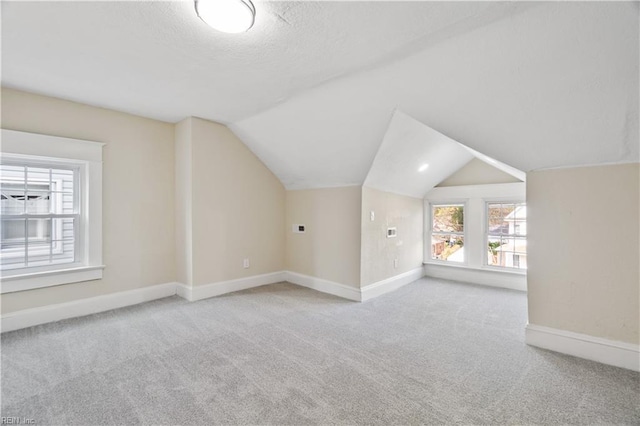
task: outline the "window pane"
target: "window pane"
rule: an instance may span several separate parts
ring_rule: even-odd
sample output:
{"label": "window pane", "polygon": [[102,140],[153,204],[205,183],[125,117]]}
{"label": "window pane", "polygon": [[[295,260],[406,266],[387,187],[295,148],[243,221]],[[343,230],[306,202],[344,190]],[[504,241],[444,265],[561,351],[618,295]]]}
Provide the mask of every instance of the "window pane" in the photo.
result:
{"label": "window pane", "polygon": [[519,235],[525,236],[527,234],[526,217],[527,219],[526,210],[526,204],[517,204],[514,211],[512,216],[512,220],[514,223],[514,234]]}
{"label": "window pane", "polygon": [[504,243],[503,239],[499,237],[489,237],[488,242],[488,265],[495,266],[501,266],[501,252],[500,248]]}
{"label": "window pane", "polygon": [[460,235],[450,234],[432,234],[431,249],[431,258],[435,260],[441,260],[457,262],[464,262],[464,237]]}
{"label": "window pane", "polygon": [[506,219],[507,216],[512,213],[515,207],[513,204],[488,204],[488,229],[490,235],[509,235],[509,223]]}
{"label": "window pane", "polygon": [[52,225],[52,232],[51,263],[66,263],[75,261],[75,234],[74,225],[75,219],[71,218],[66,218],[62,219],[54,219]]}
{"label": "window pane", "polygon": [[491,266],[507,267],[521,269],[526,269],[526,236],[527,232],[526,217],[526,203],[487,203],[487,226],[488,232],[487,239],[488,243],[487,250],[487,264]]}
{"label": "window pane", "polygon": [[59,219],[53,219],[52,224],[52,239],[57,240],[74,240],[74,218],[61,218]]}
{"label": "window pane", "polygon": [[71,218],[56,218],[52,219],[29,219],[29,238],[27,262],[29,267],[38,266],[44,266],[48,264],[69,263],[75,261],[75,254],[74,223],[75,219]]}
{"label": "window pane", "polygon": [[3,250],[6,248],[14,246],[18,244],[24,245],[25,234],[26,230],[25,225],[25,219],[2,219],[1,224],[1,228],[0,232],[2,237],[1,240],[1,245]]}
{"label": "window pane", "polygon": [[[74,194],[77,170],[54,167],[22,165],[12,165],[2,164],[0,168],[0,184],[2,191],[2,215],[18,215],[27,214],[36,215],[79,214],[78,197]],[[53,218],[3,219],[1,228],[2,242],[0,253],[2,269],[13,269],[22,267],[45,266],[49,264],[75,262],[75,218]]]}
{"label": "window pane", "polygon": [[33,186],[29,184],[26,197],[26,212],[29,214],[47,214],[51,212],[51,193],[47,191],[40,191],[32,190]]}
{"label": "window pane", "polygon": [[20,244],[15,244],[10,246],[3,246],[0,252],[0,264],[2,265],[2,269],[7,269],[20,268],[25,267],[25,246]]}
{"label": "window pane", "polygon": [[25,211],[25,190],[24,183],[16,183],[3,181],[0,188],[2,196],[1,205],[1,214],[23,214]]}
{"label": "window pane", "polygon": [[27,179],[29,184],[45,184],[48,188],[50,181],[50,170],[52,170],[48,168],[32,167],[27,167]]}
{"label": "window pane", "polygon": [[433,232],[464,232],[464,205],[443,205],[441,206],[433,206],[432,215],[433,220],[432,227]]}
{"label": "window pane", "polygon": [[24,180],[25,167],[21,165],[14,165],[2,164],[0,167],[0,176],[3,181],[9,180],[13,178],[19,177],[20,180]]}
{"label": "window pane", "polygon": [[58,169],[52,169],[52,182],[53,186],[52,190],[65,193],[72,194],[74,190],[74,170]]}
{"label": "window pane", "polygon": [[51,233],[52,219],[28,219],[28,244],[30,245],[44,244],[48,245],[51,238]]}
{"label": "window pane", "polygon": [[74,240],[64,240],[62,241],[54,241],[53,244],[54,249],[52,255],[51,263],[67,263],[74,262],[75,258],[75,245]]}
{"label": "window pane", "polygon": [[3,267],[3,269],[7,269],[20,267],[24,267],[25,259],[25,233],[26,219],[2,219],[0,226],[1,241],[0,244],[0,263]]}
{"label": "window pane", "polygon": [[527,267],[526,256],[527,251],[525,238],[510,237],[507,236],[503,237],[489,237],[488,244],[488,265],[524,269]]}

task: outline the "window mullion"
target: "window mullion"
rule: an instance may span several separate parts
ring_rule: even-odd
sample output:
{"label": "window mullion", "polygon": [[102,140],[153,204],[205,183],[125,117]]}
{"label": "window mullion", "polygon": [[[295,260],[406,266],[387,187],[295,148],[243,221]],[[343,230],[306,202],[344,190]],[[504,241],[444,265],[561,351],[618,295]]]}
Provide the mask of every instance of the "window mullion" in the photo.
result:
{"label": "window mullion", "polygon": [[24,253],[25,259],[25,266],[28,266],[28,245],[29,241],[28,234],[29,229],[28,228],[28,219],[25,219],[24,221],[25,235],[25,240],[24,238],[25,244],[25,255]]}
{"label": "window mullion", "polygon": [[3,219],[46,219],[50,218],[53,219],[57,218],[61,219],[68,218],[77,218],[81,215],[77,213],[67,213],[65,214],[18,214],[20,215],[4,214],[2,215]]}
{"label": "window mullion", "polygon": [[[49,213],[54,215],[55,210],[53,194],[53,181],[52,177],[53,173],[53,169],[49,167]],[[51,222],[49,244],[49,264],[53,263],[53,259],[54,223],[54,218],[50,218]]]}
{"label": "window mullion", "polygon": [[[16,161],[9,176],[2,175],[3,184],[7,181],[13,184],[15,197],[6,200],[7,205],[14,200],[17,205],[5,208],[5,199],[2,208],[8,212],[2,214],[3,224],[15,223],[13,234],[15,238],[6,237],[3,231],[3,256],[20,256],[22,261],[18,264],[2,264],[2,270],[17,270],[23,268],[45,267],[57,263],[69,263],[79,259],[76,249],[80,244],[77,225],[82,217],[77,206],[80,168],[67,166],[63,168],[42,163],[34,164]],[[64,209],[63,199],[70,196],[65,194],[72,194],[73,209],[68,208],[69,214]],[[63,186],[65,181],[72,178],[73,188],[65,192]],[[1,165],[11,164],[4,157]],[[53,197],[57,193],[63,194],[57,198]],[[68,253],[65,252],[65,246],[69,247]],[[57,187],[59,178],[61,187]],[[58,253],[63,256],[58,260]],[[70,245],[73,237],[73,246]]]}

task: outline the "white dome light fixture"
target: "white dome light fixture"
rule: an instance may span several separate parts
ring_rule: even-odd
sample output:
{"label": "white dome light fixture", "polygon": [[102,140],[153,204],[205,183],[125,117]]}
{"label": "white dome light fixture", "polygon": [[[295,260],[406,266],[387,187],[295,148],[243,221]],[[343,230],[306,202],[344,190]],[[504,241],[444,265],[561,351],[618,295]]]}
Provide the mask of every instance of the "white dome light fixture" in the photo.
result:
{"label": "white dome light fixture", "polygon": [[197,16],[214,29],[228,33],[239,33],[247,31],[253,26],[255,19],[255,8],[253,4],[250,0],[195,0],[195,8]]}

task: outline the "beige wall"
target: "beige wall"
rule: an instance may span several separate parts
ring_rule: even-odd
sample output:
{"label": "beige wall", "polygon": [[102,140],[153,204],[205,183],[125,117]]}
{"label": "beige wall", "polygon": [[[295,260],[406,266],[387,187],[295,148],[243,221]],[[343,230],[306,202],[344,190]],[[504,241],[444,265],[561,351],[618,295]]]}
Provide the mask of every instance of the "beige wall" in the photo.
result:
{"label": "beige wall", "polygon": [[[381,191],[367,187],[362,187],[362,202],[361,219],[362,223],[361,284],[363,286],[386,279],[422,266],[423,258],[423,242],[424,228],[423,203],[422,199]],[[387,227],[397,227],[397,238],[386,238]],[[398,259],[398,268],[394,266],[394,259]],[[371,212],[374,212],[374,221],[371,220]]]}
{"label": "beige wall", "polygon": [[[192,239],[193,285],[201,285],[284,270],[285,243],[284,238],[285,190],[281,183],[272,173],[226,126],[197,118],[190,118],[190,133],[192,204],[185,207],[185,211],[190,208],[193,234]],[[247,257],[250,261],[250,267],[244,270],[242,261]]]}
{"label": "beige wall", "polygon": [[532,172],[527,175],[528,235],[529,264],[528,275],[529,323],[613,340],[637,344],[640,317],[639,300],[640,277],[639,272],[639,218],[640,164],[625,164]]}
{"label": "beige wall", "polygon": [[106,143],[103,156],[103,263],[107,265],[102,280],[71,284],[2,295],[1,305],[3,313],[53,304],[175,281],[174,192],[174,125],[113,111],[3,88],[2,93],[2,128],[14,130],[95,141]]}
{"label": "beige wall", "polygon": [[[361,186],[286,191],[286,270],[324,279],[358,288],[360,284],[360,262],[361,224],[360,220],[361,204]],[[292,224],[306,224],[306,234],[297,234],[292,232]]]}
{"label": "beige wall", "polygon": [[190,286],[193,285],[193,234],[192,211],[193,194],[192,185],[192,119],[188,118],[175,125],[174,139],[175,143],[175,217],[176,259],[176,273],[177,281]]}
{"label": "beige wall", "polygon": [[475,158],[468,163],[452,175],[437,185],[437,187],[442,187],[487,184],[510,183],[522,182],[520,180],[482,161]]}

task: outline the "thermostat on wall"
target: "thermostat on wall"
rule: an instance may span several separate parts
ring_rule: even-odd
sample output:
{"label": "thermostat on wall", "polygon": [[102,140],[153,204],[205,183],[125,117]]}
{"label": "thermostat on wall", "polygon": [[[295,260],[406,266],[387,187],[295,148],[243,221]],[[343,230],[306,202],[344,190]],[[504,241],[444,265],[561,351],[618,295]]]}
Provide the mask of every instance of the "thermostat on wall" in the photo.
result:
{"label": "thermostat on wall", "polygon": [[305,233],[305,225],[303,224],[293,224],[292,227],[293,233]]}
{"label": "thermostat on wall", "polygon": [[387,238],[392,238],[396,237],[397,233],[397,231],[395,227],[392,227],[387,229]]}

